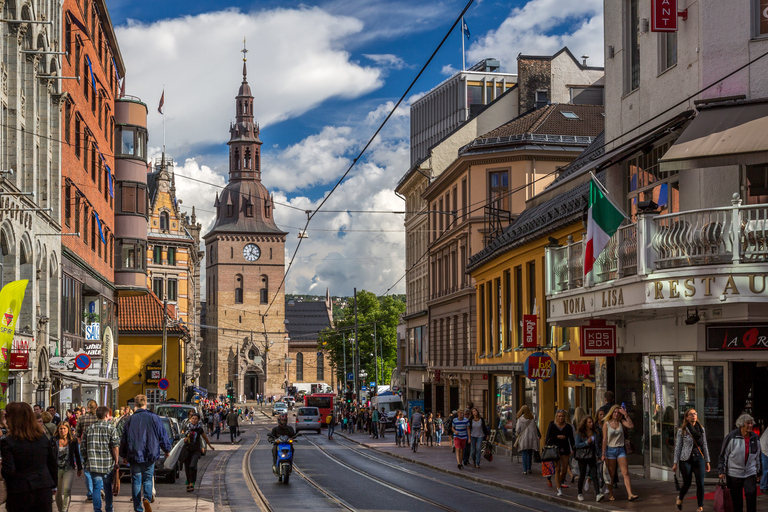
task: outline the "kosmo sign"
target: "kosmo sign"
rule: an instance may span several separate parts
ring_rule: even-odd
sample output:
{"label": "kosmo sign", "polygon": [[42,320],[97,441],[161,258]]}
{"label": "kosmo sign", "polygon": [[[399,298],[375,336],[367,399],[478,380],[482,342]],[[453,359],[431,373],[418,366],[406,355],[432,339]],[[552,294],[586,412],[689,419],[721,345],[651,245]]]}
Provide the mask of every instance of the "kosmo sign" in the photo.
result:
{"label": "kosmo sign", "polygon": [[537,315],[523,315],[523,348],[535,348],[538,346],[537,329]]}
{"label": "kosmo sign", "polygon": [[599,325],[581,326],[581,332],[580,355],[584,357],[616,356],[616,330],[615,326]]}
{"label": "kosmo sign", "polygon": [[532,380],[541,380],[545,382],[552,378],[555,374],[555,366],[551,357],[542,352],[536,352],[527,358],[524,365],[524,370],[527,377]]}
{"label": "kosmo sign", "polygon": [[678,30],[677,21],[678,15],[677,0],[651,0],[652,5],[651,14],[651,32],[674,32]]}

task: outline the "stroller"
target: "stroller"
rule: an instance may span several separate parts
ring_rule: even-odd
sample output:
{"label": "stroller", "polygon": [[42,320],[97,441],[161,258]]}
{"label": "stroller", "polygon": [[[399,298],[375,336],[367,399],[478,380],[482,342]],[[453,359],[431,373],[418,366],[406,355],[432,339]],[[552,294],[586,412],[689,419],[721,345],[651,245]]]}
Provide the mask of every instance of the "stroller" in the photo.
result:
{"label": "stroller", "polygon": [[498,430],[492,429],[488,438],[482,442],[481,447],[481,452],[483,453],[483,457],[489,462],[493,460],[493,457],[496,451],[495,441]]}

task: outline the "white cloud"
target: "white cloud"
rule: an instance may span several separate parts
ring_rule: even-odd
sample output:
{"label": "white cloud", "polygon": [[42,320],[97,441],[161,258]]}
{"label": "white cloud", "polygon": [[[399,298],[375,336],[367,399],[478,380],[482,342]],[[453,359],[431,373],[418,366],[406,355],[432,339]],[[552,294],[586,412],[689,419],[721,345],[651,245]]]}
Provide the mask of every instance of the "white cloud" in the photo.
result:
{"label": "white cloud", "polygon": [[459,71],[458,69],[453,67],[453,65],[449,64],[445,65],[441,68],[441,74],[448,76],[452,76],[453,75]]}
{"label": "white cloud", "polygon": [[[330,98],[336,97],[353,99],[382,87],[381,70],[351,62],[349,53],[341,48],[341,41],[361,32],[364,23],[354,18],[330,14],[318,8],[278,9],[250,13],[228,10],[155,22],[150,24],[129,21],[127,25],[116,28],[127,70],[126,92],[139,97],[148,104],[150,139],[157,146],[162,133],[162,117],[155,111],[161,92],[165,88],[166,131],[168,153],[189,156],[198,146],[223,143],[229,122],[234,118],[234,100],[242,70],[239,51],[243,36],[247,36],[249,77],[258,119],[262,127],[302,114]],[[151,41],[152,51],[146,50]]]}
{"label": "white cloud", "polygon": [[491,30],[471,45],[467,53],[467,61],[473,63],[488,57],[495,57],[499,59],[505,71],[515,72],[516,68],[516,58],[519,53],[534,55],[550,55],[567,45],[575,56],[586,54],[590,55],[589,65],[602,66],[604,62],[602,0],[530,0],[522,7],[512,9],[509,15],[496,30]]}
{"label": "white cloud", "polygon": [[372,61],[378,65],[383,67],[390,68],[398,70],[408,67],[403,59],[393,54],[363,54],[363,56]]}

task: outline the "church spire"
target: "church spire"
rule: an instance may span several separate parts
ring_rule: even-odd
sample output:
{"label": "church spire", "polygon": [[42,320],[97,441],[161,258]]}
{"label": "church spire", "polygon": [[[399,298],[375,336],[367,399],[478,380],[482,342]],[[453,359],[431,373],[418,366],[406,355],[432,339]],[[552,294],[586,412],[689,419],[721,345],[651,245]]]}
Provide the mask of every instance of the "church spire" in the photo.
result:
{"label": "church spire", "polygon": [[262,143],[259,138],[259,126],[254,120],[253,105],[254,101],[247,79],[247,70],[246,66],[248,50],[244,39],[243,49],[239,51],[243,54],[243,79],[236,100],[236,121],[230,125],[230,140],[228,144],[230,148],[230,180],[260,180],[261,175],[260,160],[260,147]]}

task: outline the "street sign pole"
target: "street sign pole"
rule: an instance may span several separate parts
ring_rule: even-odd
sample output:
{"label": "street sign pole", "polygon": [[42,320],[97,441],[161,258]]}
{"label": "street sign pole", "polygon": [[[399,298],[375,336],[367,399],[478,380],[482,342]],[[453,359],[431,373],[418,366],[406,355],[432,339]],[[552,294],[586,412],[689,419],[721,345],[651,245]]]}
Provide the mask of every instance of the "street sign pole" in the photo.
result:
{"label": "street sign pole", "polygon": [[360,370],[359,347],[358,326],[356,290],[356,286],[354,289],[354,328],[355,334],[354,363],[353,374],[354,372],[354,390],[356,399],[359,400],[359,374]]}

